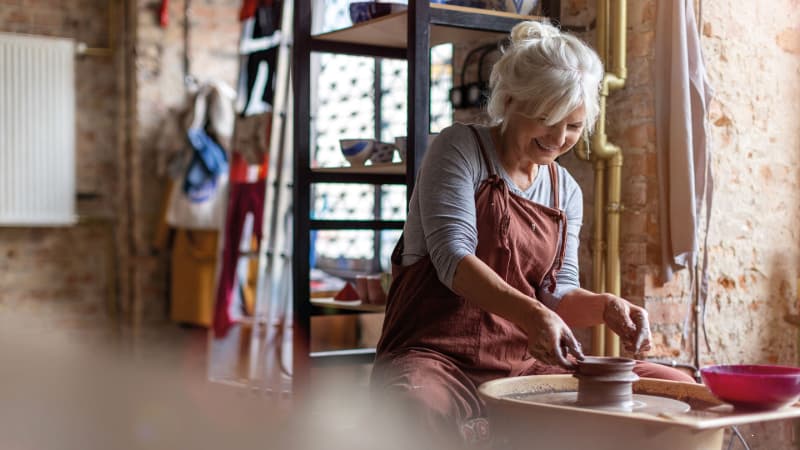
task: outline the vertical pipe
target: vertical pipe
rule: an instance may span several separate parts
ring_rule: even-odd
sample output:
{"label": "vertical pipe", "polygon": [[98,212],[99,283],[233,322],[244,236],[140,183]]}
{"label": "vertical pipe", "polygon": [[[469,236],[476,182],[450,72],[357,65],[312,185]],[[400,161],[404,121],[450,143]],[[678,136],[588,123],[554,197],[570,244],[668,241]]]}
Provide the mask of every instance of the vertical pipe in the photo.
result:
{"label": "vertical pipe", "polygon": [[[598,147],[597,136],[605,136],[605,95],[600,95],[600,109],[590,154],[586,154],[593,159],[595,184],[594,191],[593,250],[593,263],[592,284],[594,292],[605,292],[604,265],[605,253],[604,228],[604,198],[605,176],[605,162],[602,158],[604,141]],[[605,65],[608,60],[607,42],[608,24],[608,0],[598,0],[596,16],[596,45],[598,55]],[[592,355],[605,356],[605,326],[601,324],[592,328]],[[596,155],[594,151],[600,151]]]}
{"label": "vertical pipe", "polygon": [[[613,20],[614,24],[614,29],[611,35],[611,43],[612,55],[611,70],[620,79],[625,80],[627,76],[626,61],[626,32],[627,4],[626,0],[610,0],[614,2],[613,10],[614,14]],[[618,89],[623,87],[619,85]]]}
{"label": "vertical pipe", "polygon": [[[594,252],[593,282],[595,291],[620,295],[621,289],[619,254],[619,235],[622,155],[619,147],[607,141],[606,129],[607,99],[610,92],[624,87],[626,74],[625,60],[626,56],[626,0],[597,0],[597,51],[607,69],[600,88],[599,117],[592,141],[591,156],[595,164],[595,201]],[[619,354],[619,337],[602,325],[593,329],[593,353],[603,355],[615,356]]]}
{"label": "vertical pipe", "polygon": [[[621,275],[619,251],[621,199],[621,182],[623,158],[621,148],[607,143],[606,147],[612,151],[613,156],[607,161],[608,187],[607,225],[606,275],[606,291],[616,295],[621,295]],[[613,73],[605,77],[607,91],[616,90],[624,87],[626,75],[626,0],[607,0],[614,3],[613,14],[612,47],[610,56]],[[606,354],[610,356],[619,356],[619,337],[606,329]]]}
{"label": "vertical pipe", "polygon": [[596,25],[596,42],[597,52],[604,65],[608,63],[608,55],[607,46],[608,38],[607,39],[608,31],[608,9],[609,7],[608,0],[597,0]]}
{"label": "vertical pipe", "polygon": [[[592,287],[595,292],[605,292],[605,282],[603,270],[605,254],[604,227],[605,216],[604,213],[604,201],[605,161],[601,159],[594,159],[593,163],[594,167],[594,193],[593,230],[593,262]],[[592,350],[592,355],[605,355],[605,326],[601,324],[593,327]]]}
{"label": "vertical pipe", "polygon": [[[619,255],[621,196],[621,174],[623,159],[621,150],[617,152],[607,163],[609,181],[606,213],[607,217],[607,228],[606,232],[607,238],[606,265],[606,291],[616,295],[621,295],[621,280]],[[607,328],[605,340],[606,356],[619,356],[619,337]]]}

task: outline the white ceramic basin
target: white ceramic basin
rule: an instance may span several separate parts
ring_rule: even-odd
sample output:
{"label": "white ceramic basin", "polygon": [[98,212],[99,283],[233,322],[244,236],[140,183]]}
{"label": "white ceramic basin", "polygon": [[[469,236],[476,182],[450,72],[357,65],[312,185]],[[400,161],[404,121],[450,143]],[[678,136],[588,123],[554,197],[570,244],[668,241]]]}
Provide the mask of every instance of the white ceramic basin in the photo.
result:
{"label": "white ceramic basin", "polygon": [[577,391],[577,379],[569,375],[544,375],[501,379],[488,382],[480,386],[479,393],[487,403],[493,433],[501,448],[505,445],[516,450],[529,449],[600,450],[641,449],[657,450],[692,449],[714,450],[722,447],[725,426],[800,417],[800,407],[790,406],[776,411],[758,412],[735,412],[731,406],[720,403],[703,385],[643,378],[633,384],[634,394],[651,395],[670,398],[688,403],[693,409],[685,413],[649,413],[600,410],[519,400],[514,398],[536,393],[553,393]]}

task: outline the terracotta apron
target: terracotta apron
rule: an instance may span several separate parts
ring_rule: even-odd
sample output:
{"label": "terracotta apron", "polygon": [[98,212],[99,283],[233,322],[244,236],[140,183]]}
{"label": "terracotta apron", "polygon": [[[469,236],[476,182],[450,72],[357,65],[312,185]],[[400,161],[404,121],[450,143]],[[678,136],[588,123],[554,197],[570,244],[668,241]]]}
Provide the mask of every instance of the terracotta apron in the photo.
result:
{"label": "terracotta apron", "polygon": [[[481,442],[489,438],[489,425],[485,418],[485,406],[477,394],[477,386],[488,380],[512,376],[567,373],[563,368],[543,364],[532,358],[527,349],[527,337],[523,330],[511,322],[474,306],[441,283],[428,255],[407,267],[400,267],[403,248],[402,236],[392,255],[394,278],[388,299],[383,331],[372,376],[372,386],[376,393],[401,403],[391,405],[409,408],[410,417],[438,436]],[[512,194],[503,179],[498,175],[476,130],[471,127],[490,173],[480,186],[475,198],[478,235],[476,255],[512,286],[529,296],[536,298],[536,289],[547,277],[555,287],[555,277],[563,262],[566,238],[566,216],[559,208],[559,183],[556,163],[548,165],[552,185],[553,209]],[[650,363],[638,362],[634,371],[640,376],[693,382],[691,377],[677,370]]]}
{"label": "terracotta apron", "polygon": [[[373,387],[411,396],[410,403],[422,402],[422,410],[428,424],[458,430],[469,439],[471,425],[478,439],[489,429],[480,422],[470,424],[470,420],[484,416],[484,406],[477,396],[476,387],[486,380],[532,373],[564,373],[563,369],[538,363],[527,351],[527,336],[516,324],[474,306],[442,284],[428,255],[408,267],[400,267],[403,244],[401,239],[391,256],[396,272],[389,296],[382,337],[379,343],[373,377]],[[553,208],[535,203],[511,193],[503,179],[497,173],[475,129],[471,127],[489,171],[489,176],[480,186],[475,198],[478,236],[476,255],[512,286],[529,296],[536,298],[536,288],[549,276],[552,287],[565,255],[566,216],[559,208],[558,171],[555,163],[548,166],[553,188]]]}

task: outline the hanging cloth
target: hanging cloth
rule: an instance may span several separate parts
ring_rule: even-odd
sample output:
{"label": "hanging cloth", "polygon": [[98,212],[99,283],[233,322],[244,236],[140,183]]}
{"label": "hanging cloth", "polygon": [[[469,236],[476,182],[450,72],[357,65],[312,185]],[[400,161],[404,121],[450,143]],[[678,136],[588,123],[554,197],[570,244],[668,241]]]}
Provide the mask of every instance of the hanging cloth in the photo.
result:
{"label": "hanging cloth", "polygon": [[699,248],[698,230],[701,211],[705,202],[707,215],[711,211],[713,180],[709,164],[707,108],[713,92],[707,79],[691,0],[672,1],[658,2],[655,46],[656,124],[659,184],[660,188],[660,220],[663,272],[666,282],[671,279],[675,270],[695,266]]}

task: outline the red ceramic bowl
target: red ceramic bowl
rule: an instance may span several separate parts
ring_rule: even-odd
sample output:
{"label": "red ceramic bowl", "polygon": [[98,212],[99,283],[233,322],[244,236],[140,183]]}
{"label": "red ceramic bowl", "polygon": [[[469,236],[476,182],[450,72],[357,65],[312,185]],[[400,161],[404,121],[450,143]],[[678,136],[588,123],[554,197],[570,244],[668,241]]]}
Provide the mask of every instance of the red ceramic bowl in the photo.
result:
{"label": "red ceramic bowl", "polygon": [[758,410],[768,410],[777,409],[795,403],[800,397],[800,368],[769,365],[718,365],[705,367],[700,370],[703,382],[714,395],[723,402],[730,403],[737,409]]}

